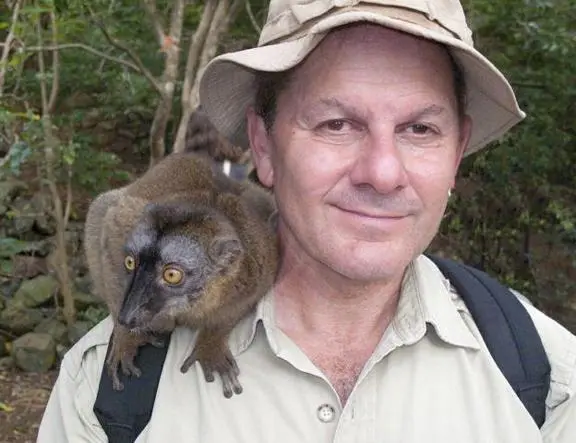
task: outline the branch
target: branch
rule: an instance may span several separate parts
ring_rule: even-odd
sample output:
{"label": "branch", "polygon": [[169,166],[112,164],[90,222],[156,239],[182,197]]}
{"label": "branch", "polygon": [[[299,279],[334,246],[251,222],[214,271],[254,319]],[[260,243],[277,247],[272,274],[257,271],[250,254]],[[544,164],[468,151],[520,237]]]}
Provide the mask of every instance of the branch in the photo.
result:
{"label": "branch", "polygon": [[169,35],[173,38],[178,37],[174,43],[179,44],[179,41],[182,30],[184,10],[185,8],[186,0],[176,0],[172,10],[170,26]]}
{"label": "branch", "polygon": [[[52,81],[50,97],[47,104],[48,108],[48,112],[51,114],[53,113],[59,89],[59,51],[55,50],[56,51],[52,51]],[[51,9],[50,14],[51,25],[52,31],[52,45],[57,45],[58,38],[56,17],[53,9]]]}
{"label": "branch", "polygon": [[114,47],[124,52],[133,62],[138,67],[137,71],[143,75],[161,95],[162,93],[162,88],[157,80],[150,71],[146,68],[137,54],[128,46],[122,42],[112,37],[104,25],[95,15],[90,8],[90,13],[92,17],[108,42]]}
{"label": "branch", "polygon": [[245,0],[245,7],[251,22],[254,28],[257,32],[259,34],[261,33],[262,29],[259,25],[253,12],[251,7],[250,0]]}
{"label": "branch", "polygon": [[181,38],[184,16],[184,11],[186,0],[174,0],[170,25],[170,34],[164,40],[162,50],[166,53],[165,62],[165,67],[161,78],[163,89],[165,90],[169,89],[173,91],[175,82],[178,76],[178,72],[180,53],[179,43]]}
{"label": "branch", "polygon": [[215,56],[220,38],[228,29],[230,25],[235,19],[242,5],[242,0],[234,0],[231,5],[229,0],[220,0],[218,7],[215,13],[205,42],[200,60],[200,64],[197,71],[196,80],[199,81],[201,72],[211,59]]}
{"label": "branch", "polygon": [[92,54],[97,56],[114,62],[128,67],[137,72],[140,73],[138,66],[128,61],[118,58],[109,55],[87,45],[80,43],[67,43],[65,44],[53,45],[43,46],[45,47],[37,46],[33,46],[25,47],[24,50],[28,52],[38,52],[44,50],[52,51],[56,51],[64,49],[81,49]]}
{"label": "branch", "polygon": [[542,89],[546,89],[547,87],[546,85],[542,84],[529,83],[517,82],[511,82],[511,85],[516,88],[523,88]]}
{"label": "branch", "polygon": [[[42,47],[38,46],[27,47],[23,50],[30,52],[37,52],[42,50],[55,51],[65,49],[80,49],[102,58],[119,64],[127,67],[140,74],[145,75],[145,73],[135,64],[117,57],[111,56],[90,46],[80,43],[66,43],[68,44],[63,44],[47,46]],[[153,86],[157,91],[159,93],[163,93],[160,87],[155,78],[154,80]]]}
{"label": "branch", "polygon": [[207,64],[216,54],[218,43],[222,34],[226,32],[231,22],[235,19],[238,12],[243,3],[243,0],[234,0],[231,5],[229,0],[220,0],[211,21],[209,29],[204,43],[195,74],[194,84],[189,92],[187,104],[189,106],[196,107],[198,104],[198,89],[201,76]]}
{"label": "branch", "polygon": [[4,44],[3,45],[3,50],[2,55],[0,59],[0,97],[2,97],[3,93],[5,76],[7,68],[7,62],[10,51],[12,40],[13,42],[15,31],[16,25],[18,18],[21,5],[23,0],[17,0],[14,5],[10,28]]}
{"label": "branch", "polygon": [[46,72],[45,67],[44,52],[45,48],[42,36],[42,25],[39,19],[36,24],[36,30],[38,42],[38,49],[37,53],[38,59],[38,65],[40,77],[39,78],[41,94],[42,114],[43,115],[47,114],[48,108],[48,100],[46,88]]}
{"label": "branch", "polygon": [[12,144],[9,149],[5,156],[0,160],[0,169],[6,164],[7,164],[11,157],[13,153],[13,146],[16,144]]}
{"label": "branch", "polygon": [[143,5],[146,12],[153,26],[156,33],[159,44],[161,47],[163,44],[165,35],[164,27],[160,19],[156,6],[155,0],[142,0]]}
{"label": "branch", "polygon": [[108,8],[108,13],[110,14],[112,13],[115,6],[115,0],[111,0]]}
{"label": "branch", "polygon": [[195,32],[190,41],[189,48],[184,76],[184,81],[182,89],[182,101],[183,105],[187,105],[190,93],[194,83],[195,74],[196,68],[199,62],[200,55],[206,39],[216,8],[216,1],[211,1],[205,3],[201,19]]}
{"label": "branch", "polygon": [[67,170],[67,174],[68,174],[67,178],[66,191],[66,204],[63,218],[64,230],[68,225],[71,213],[72,205],[72,197],[73,199],[72,190],[72,169],[71,165],[68,165]]}

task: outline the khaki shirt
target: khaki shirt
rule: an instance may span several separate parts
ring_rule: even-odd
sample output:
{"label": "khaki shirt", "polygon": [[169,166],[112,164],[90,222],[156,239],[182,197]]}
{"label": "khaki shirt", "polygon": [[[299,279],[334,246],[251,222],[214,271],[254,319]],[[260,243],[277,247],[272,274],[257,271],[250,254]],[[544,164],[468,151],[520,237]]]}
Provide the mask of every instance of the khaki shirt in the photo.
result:
{"label": "khaki shirt", "polygon": [[[405,277],[397,313],[362,372],[344,408],[327,379],[295,344],[275,326],[272,293],[264,298],[253,315],[243,320],[234,331],[229,344],[241,370],[240,379],[245,392],[230,399],[223,398],[220,382],[207,383],[199,366],[193,367],[184,375],[179,367],[193,348],[194,332],[184,328],[177,329],[173,335],[159,386],[151,422],[139,437],[137,443],[189,442],[216,443],[246,442],[351,443],[389,442],[394,443],[450,442],[467,443],[576,443],[576,337],[531,306],[527,307],[540,333],[552,366],[552,381],[547,400],[547,421],[540,431],[491,358],[464,304],[439,271],[426,257],[420,257],[410,267]],[[106,442],[105,435],[92,411],[112,327],[111,319],[106,319],[78,342],[65,357],[40,428],[38,442]]]}

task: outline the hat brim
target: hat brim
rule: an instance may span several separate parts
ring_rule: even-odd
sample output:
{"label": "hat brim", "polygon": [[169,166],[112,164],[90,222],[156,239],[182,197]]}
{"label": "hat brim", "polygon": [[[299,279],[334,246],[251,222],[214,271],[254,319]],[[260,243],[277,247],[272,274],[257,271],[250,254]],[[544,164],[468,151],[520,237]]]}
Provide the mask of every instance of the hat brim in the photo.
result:
{"label": "hat brim", "polygon": [[307,34],[298,39],[254,48],[218,56],[207,65],[200,82],[200,103],[217,129],[233,143],[242,146],[248,146],[246,127],[246,111],[253,103],[255,92],[255,77],[258,71],[271,72],[285,71],[299,64],[320,42],[330,30],[342,25],[358,22],[371,22],[443,44],[447,46],[462,69],[466,80],[467,92],[467,102],[466,113],[472,118],[472,132],[470,141],[464,156],[479,150],[500,137],[526,116],[519,107],[512,88],[501,72],[477,50],[449,34],[433,30],[416,23],[367,11],[347,11],[328,16],[314,25]]}

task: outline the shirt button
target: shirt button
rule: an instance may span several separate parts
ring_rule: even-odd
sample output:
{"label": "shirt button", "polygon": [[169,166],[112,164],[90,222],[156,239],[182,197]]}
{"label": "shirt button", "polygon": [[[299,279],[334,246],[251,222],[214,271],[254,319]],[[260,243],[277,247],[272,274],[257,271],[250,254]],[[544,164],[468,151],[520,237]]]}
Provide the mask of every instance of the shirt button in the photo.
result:
{"label": "shirt button", "polygon": [[317,408],[317,415],[319,420],[324,423],[328,423],[333,421],[336,415],[334,407],[328,404],[323,404]]}

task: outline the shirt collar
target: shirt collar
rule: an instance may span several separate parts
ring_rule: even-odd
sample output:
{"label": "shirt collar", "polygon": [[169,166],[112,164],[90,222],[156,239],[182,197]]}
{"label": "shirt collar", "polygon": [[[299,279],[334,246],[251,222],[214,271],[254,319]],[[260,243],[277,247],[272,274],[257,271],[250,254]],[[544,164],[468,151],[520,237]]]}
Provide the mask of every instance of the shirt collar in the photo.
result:
{"label": "shirt collar", "polygon": [[[440,339],[447,343],[455,346],[476,349],[480,349],[480,343],[471,331],[462,317],[462,313],[469,315],[468,310],[448,281],[432,261],[425,256],[421,255],[408,266],[403,281],[397,310],[391,324],[400,341],[405,345],[412,344],[420,340],[425,334],[427,330],[427,325],[431,325]],[[258,327],[263,327],[266,332],[266,336],[273,351],[277,352],[279,347],[274,338],[274,334],[270,333],[275,327],[273,300],[274,295],[272,288],[262,299],[251,313],[241,320],[231,333],[229,343],[232,354],[237,355],[245,351],[253,341]]]}
{"label": "shirt collar", "polygon": [[421,255],[409,265],[403,281],[401,293],[397,311],[392,324],[401,341],[405,344],[410,344],[414,343],[423,337],[427,329],[427,325],[431,325],[440,339],[449,344],[456,346],[476,349],[480,349],[480,344],[463,319],[461,313],[469,314],[468,310],[448,281],[432,261],[423,255]]}

